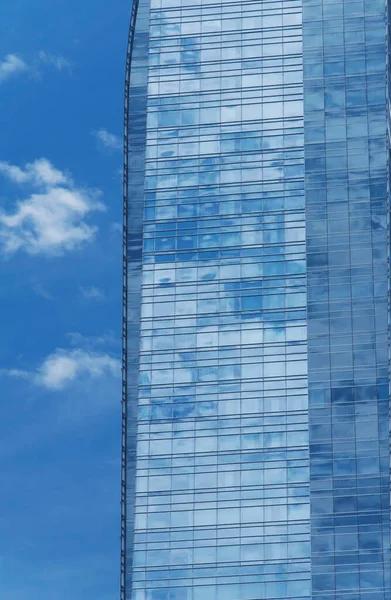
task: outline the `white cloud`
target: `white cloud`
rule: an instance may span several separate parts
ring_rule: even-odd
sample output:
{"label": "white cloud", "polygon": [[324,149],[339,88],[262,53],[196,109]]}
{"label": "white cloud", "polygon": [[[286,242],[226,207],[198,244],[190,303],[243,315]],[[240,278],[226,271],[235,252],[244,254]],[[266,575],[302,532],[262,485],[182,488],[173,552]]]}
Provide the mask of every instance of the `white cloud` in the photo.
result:
{"label": "white cloud", "polygon": [[104,148],[114,150],[118,150],[122,149],[122,145],[121,141],[119,137],[109,132],[106,129],[102,128],[91,133],[96,137],[98,141]]}
{"label": "white cloud", "polygon": [[58,391],[64,389],[69,386],[77,380],[82,378],[95,379],[102,378],[107,376],[120,377],[121,373],[121,361],[107,353],[78,348],[67,350],[59,348],[45,358],[40,366],[34,371],[26,371],[19,369],[0,369],[0,376],[4,376],[12,378],[29,380],[38,386],[50,390]]}
{"label": "white cloud", "polygon": [[13,54],[8,54],[0,63],[0,84],[4,82],[11,77],[19,74],[22,72],[27,70],[28,68],[27,64],[19,57]]}
{"label": "white cloud", "polygon": [[75,249],[84,243],[93,240],[97,228],[88,224],[84,220],[91,212],[105,210],[104,205],[97,199],[99,192],[76,186],[70,177],[54,167],[47,159],[43,158],[28,164],[23,168],[0,161],[0,173],[16,184],[30,185],[31,189],[26,199],[17,202],[15,209],[11,214],[0,211],[0,242],[6,254],[11,254],[22,249],[29,254],[58,255]]}
{"label": "white cloud", "polygon": [[24,183],[30,183],[37,186],[50,186],[62,184],[69,184],[70,182],[69,178],[63,173],[57,169],[46,159],[42,158],[26,165],[24,169],[0,160],[0,172],[10,179],[12,181],[19,184]]}
{"label": "white cloud", "polygon": [[81,294],[87,299],[96,300],[104,300],[105,296],[103,292],[98,288],[94,286],[89,286],[91,287],[81,287],[80,290]]}
{"label": "white cloud", "polygon": [[68,350],[58,349],[45,359],[37,371],[34,377],[34,382],[38,385],[51,390],[61,390],[70,384],[79,377],[84,376],[91,378],[100,378],[107,374],[118,377],[121,372],[121,361],[107,354],[78,349]]}

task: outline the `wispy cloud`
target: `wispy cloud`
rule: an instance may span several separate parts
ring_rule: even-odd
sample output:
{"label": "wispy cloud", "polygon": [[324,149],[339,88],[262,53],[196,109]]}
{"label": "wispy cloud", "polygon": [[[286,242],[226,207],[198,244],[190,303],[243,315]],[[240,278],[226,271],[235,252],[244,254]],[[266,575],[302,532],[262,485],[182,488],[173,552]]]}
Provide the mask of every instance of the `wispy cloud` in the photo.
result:
{"label": "wispy cloud", "polygon": [[111,133],[105,128],[100,129],[92,132],[92,135],[97,139],[99,144],[106,149],[113,150],[118,150],[122,149],[121,139],[117,136]]}
{"label": "wispy cloud", "polygon": [[37,283],[34,283],[32,288],[36,295],[37,295],[45,299],[50,301],[54,300],[54,296],[41,284],[39,282],[35,282]]}
{"label": "wispy cloud", "polygon": [[38,58],[36,64],[44,66],[54,67],[56,70],[60,71],[71,68],[71,63],[65,58],[61,55],[57,55],[51,54],[43,51],[39,51]]}
{"label": "wispy cloud", "polygon": [[98,288],[94,286],[90,286],[88,287],[80,287],[80,291],[83,297],[89,300],[103,300],[105,299],[105,295],[103,291]]}
{"label": "wispy cloud", "polygon": [[112,233],[116,234],[120,233],[121,235],[123,232],[123,225],[119,222],[116,221],[111,224],[110,229]]}
{"label": "wispy cloud", "polygon": [[0,243],[5,254],[11,255],[20,249],[31,255],[59,255],[77,248],[84,243],[92,240],[96,233],[96,227],[87,224],[84,219],[93,211],[102,211],[106,207],[98,199],[100,192],[77,186],[69,175],[57,169],[47,160],[43,158],[26,165],[23,168],[6,162],[0,162],[0,173],[17,185],[29,186],[30,190],[26,199],[16,203],[15,210],[10,213],[0,212]]}
{"label": "wispy cloud", "polygon": [[0,371],[0,375],[12,378],[19,379],[29,379],[30,377],[30,372],[19,369],[13,369],[1,368]]}
{"label": "wispy cloud", "polygon": [[28,70],[28,66],[21,58],[16,55],[12,54],[7,54],[4,58],[0,63],[0,84],[12,77],[18,75],[24,71]]}
{"label": "wispy cloud", "polygon": [[116,334],[110,330],[105,333],[99,336],[88,336],[84,335],[79,332],[69,332],[67,335],[69,342],[71,346],[91,350],[95,350],[99,347],[114,347],[118,349],[121,344],[121,339],[120,334]]}
{"label": "wispy cloud", "polygon": [[29,61],[22,59],[19,55],[10,53],[5,56],[0,62],[0,85],[12,77],[25,73],[28,76],[34,78],[40,78],[42,74],[42,70],[46,68],[53,68],[58,71],[69,70],[72,65],[64,56],[49,53],[41,50],[36,57]]}
{"label": "wispy cloud", "polygon": [[121,373],[121,361],[117,358],[107,353],[80,348],[68,349],[63,349],[59,348],[47,356],[35,371],[27,371],[19,369],[0,369],[0,375],[16,379],[21,379],[28,380],[35,385],[47,390],[60,391],[68,387],[79,379],[95,379],[102,378],[108,375],[115,377],[119,377]]}

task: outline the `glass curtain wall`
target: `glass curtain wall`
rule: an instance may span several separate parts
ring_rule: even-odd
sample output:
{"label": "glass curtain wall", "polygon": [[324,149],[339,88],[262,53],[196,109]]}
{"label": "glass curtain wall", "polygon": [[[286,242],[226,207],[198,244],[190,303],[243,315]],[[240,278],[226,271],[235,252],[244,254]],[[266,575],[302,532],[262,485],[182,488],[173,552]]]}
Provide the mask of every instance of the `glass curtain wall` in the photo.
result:
{"label": "glass curtain wall", "polygon": [[390,500],[388,410],[388,226],[385,7],[377,0],[334,2],[328,0],[240,1],[138,0],[131,29],[126,114],[125,259],[125,342],[127,373],[124,403],[125,446],[123,600],[390,600],[389,563]]}

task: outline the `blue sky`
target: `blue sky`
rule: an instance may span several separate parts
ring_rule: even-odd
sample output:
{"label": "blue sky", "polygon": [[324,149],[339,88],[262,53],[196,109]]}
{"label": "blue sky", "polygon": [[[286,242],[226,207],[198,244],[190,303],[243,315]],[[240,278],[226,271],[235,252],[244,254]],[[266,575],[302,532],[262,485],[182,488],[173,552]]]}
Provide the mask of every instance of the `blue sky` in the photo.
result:
{"label": "blue sky", "polygon": [[14,0],[0,4],[0,247],[1,272],[0,301],[2,329],[0,352],[1,419],[0,424],[0,597],[9,600],[113,600],[118,598],[119,532],[120,356],[121,280],[121,152],[123,77],[130,0]]}

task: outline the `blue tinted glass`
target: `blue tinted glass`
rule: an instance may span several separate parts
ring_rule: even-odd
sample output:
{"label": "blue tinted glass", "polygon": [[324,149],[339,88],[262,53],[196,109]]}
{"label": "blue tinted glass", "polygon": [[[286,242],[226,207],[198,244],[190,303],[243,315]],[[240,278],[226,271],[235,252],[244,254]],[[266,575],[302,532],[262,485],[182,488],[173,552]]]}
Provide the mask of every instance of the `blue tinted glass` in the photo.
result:
{"label": "blue tinted glass", "polygon": [[202,2],[198,0],[139,0],[130,46],[126,142],[126,251],[124,432],[123,581],[122,600],[390,600],[389,538],[388,319],[388,139],[384,2],[293,0],[281,2]]}

